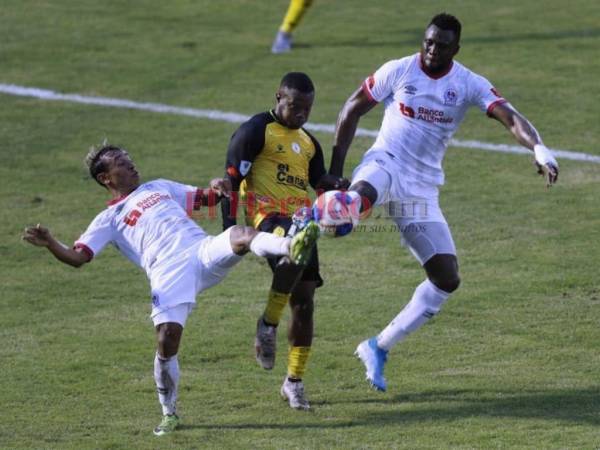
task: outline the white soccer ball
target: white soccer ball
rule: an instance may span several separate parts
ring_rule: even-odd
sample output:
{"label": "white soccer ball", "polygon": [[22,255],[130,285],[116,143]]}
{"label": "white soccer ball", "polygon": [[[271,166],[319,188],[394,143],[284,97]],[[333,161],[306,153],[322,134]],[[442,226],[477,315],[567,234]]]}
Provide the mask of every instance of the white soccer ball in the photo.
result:
{"label": "white soccer ball", "polygon": [[315,221],[320,227],[322,235],[332,237],[340,237],[349,234],[357,224],[359,219],[361,202],[359,196],[354,192],[334,190],[325,192],[316,199],[313,205],[313,217]]}

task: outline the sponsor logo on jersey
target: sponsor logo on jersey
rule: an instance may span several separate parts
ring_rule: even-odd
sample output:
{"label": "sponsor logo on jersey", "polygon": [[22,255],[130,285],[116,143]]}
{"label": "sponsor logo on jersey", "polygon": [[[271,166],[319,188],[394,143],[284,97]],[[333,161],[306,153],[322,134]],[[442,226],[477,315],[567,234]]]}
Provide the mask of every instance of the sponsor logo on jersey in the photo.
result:
{"label": "sponsor logo on jersey", "polygon": [[417,89],[415,86],[411,85],[408,85],[404,86],[404,93],[411,95],[412,95],[416,94],[417,90]]}
{"label": "sponsor logo on jersey", "polygon": [[422,107],[414,108],[407,105],[402,102],[399,102],[399,107],[401,114],[412,119],[416,119],[431,123],[451,123],[454,121],[453,117],[446,116],[444,111],[431,108]]}
{"label": "sponsor logo on jersey", "polygon": [[281,144],[277,144],[276,149],[276,153],[280,154],[285,152],[284,146]]}
{"label": "sponsor logo on jersey", "polygon": [[284,184],[294,186],[303,190],[307,190],[307,182],[304,178],[296,176],[289,174],[289,165],[285,164],[278,164],[277,171],[276,179],[279,184]]}
{"label": "sponsor logo on jersey", "polygon": [[415,113],[412,107],[406,105],[402,102],[400,102],[399,105],[400,111],[402,114],[403,115],[407,117],[413,118],[415,117]]}
{"label": "sponsor logo on jersey", "polygon": [[253,164],[249,161],[243,160],[240,163],[239,170],[242,176],[246,176],[248,173],[252,165]]}
{"label": "sponsor logo on jersey", "polygon": [[291,147],[292,149],[296,154],[300,154],[301,150],[301,149],[300,145],[296,142],[292,142]]}
{"label": "sponsor logo on jersey", "polygon": [[135,226],[139,218],[142,214],[143,213],[137,210],[132,210],[126,215],[123,222],[129,226]]}
{"label": "sponsor logo on jersey", "polygon": [[454,121],[453,117],[446,116],[444,111],[431,108],[419,107],[417,111],[416,119],[421,120],[432,123],[451,123]]}
{"label": "sponsor logo on jersey", "polygon": [[444,105],[451,106],[455,106],[457,102],[457,99],[458,95],[455,89],[451,88],[448,88],[444,94]]}

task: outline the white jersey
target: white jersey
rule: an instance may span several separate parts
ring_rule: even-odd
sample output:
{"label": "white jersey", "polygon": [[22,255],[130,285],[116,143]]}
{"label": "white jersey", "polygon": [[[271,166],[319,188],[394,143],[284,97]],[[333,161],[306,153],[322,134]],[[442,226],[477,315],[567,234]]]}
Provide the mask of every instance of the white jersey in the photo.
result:
{"label": "white jersey", "polygon": [[418,54],[387,62],[363,82],[363,90],[369,97],[378,102],[384,101],[385,110],[384,117],[376,141],[370,151],[386,151],[397,163],[399,173],[408,178],[429,184],[440,185],[444,183],[444,175],[442,165],[448,142],[462,121],[468,108],[473,105],[488,113],[498,104],[506,102],[494,88],[488,80],[454,61],[449,71],[436,78],[429,77],[422,69],[420,55]]}
{"label": "white jersey", "polygon": [[91,257],[98,254],[109,243],[113,245],[132,262],[145,270],[150,278],[150,268],[177,256],[208,236],[189,216],[199,191],[196,187],[167,180],[159,179],[142,184],[126,197],[109,202],[108,208],[99,213],[87,229],[75,243],[75,248],[81,248]]}

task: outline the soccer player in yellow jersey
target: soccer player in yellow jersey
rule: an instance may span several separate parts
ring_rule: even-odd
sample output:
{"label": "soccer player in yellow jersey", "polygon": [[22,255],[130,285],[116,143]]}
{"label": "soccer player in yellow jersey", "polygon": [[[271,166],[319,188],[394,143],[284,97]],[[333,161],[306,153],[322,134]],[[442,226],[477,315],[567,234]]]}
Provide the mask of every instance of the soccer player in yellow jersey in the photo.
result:
{"label": "soccer player in yellow jersey", "polygon": [[[295,211],[302,207],[311,205],[307,190],[309,185],[315,190],[328,188],[339,189],[346,181],[328,174],[325,169],[321,147],[317,140],[302,127],[308,119],[315,96],[313,83],[305,73],[291,72],[283,77],[276,95],[275,109],[257,114],[240,126],[232,136],[227,153],[226,176],[232,183],[232,196],[223,203],[224,228],[234,225],[238,206],[243,205],[247,222],[257,229],[283,236],[289,231]],[[288,332],[289,347],[287,375],[281,389],[281,394],[292,408],[306,410],[310,408],[304,393],[303,377],[311,348],[313,333],[313,299],[315,291],[323,282],[320,273],[316,246],[304,267],[292,264],[285,258],[268,258],[273,274],[273,278],[266,308],[258,320],[255,344],[257,361],[264,369],[271,370],[275,364],[276,331],[285,307],[289,302],[291,309],[291,319]],[[239,198],[234,195],[239,190]]]}
{"label": "soccer player in yellow jersey", "polygon": [[293,32],[300,22],[304,14],[311,5],[314,0],[291,0],[286,13],[271,48],[272,53],[276,54],[288,52],[291,50],[292,44],[292,34]]}

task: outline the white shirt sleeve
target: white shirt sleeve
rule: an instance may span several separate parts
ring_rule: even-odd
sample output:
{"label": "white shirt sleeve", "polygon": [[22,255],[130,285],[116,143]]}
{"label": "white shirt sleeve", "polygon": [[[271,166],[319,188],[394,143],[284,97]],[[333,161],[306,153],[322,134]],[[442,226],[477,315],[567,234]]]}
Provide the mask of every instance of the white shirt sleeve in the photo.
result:
{"label": "white shirt sleeve", "polygon": [[405,73],[410,60],[410,58],[402,58],[404,59],[390,61],[381,66],[376,72],[365,79],[362,85],[364,91],[373,101],[380,102],[389,96],[392,95],[396,87],[397,83]]}
{"label": "white shirt sleeve", "polygon": [[75,249],[81,249],[88,255],[90,260],[102,251],[106,245],[110,243],[113,239],[113,232],[111,215],[104,211],[97,216],[88,227],[87,229],[77,240],[74,245]]}
{"label": "white shirt sleeve", "polygon": [[194,205],[199,201],[196,196],[202,193],[202,190],[195,186],[180,183],[168,180],[161,179],[156,181],[163,187],[166,188],[174,201],[180,205],[183,209],[189,213],[194,209]]}
{"label": "white shirt sleeve", "polygon": [[508,102],[502,96],[487,79],[479,75],[472,73],[470,87],[470,103],[479,107],[481,111],[485,112],[489,115],[495,106]]}

